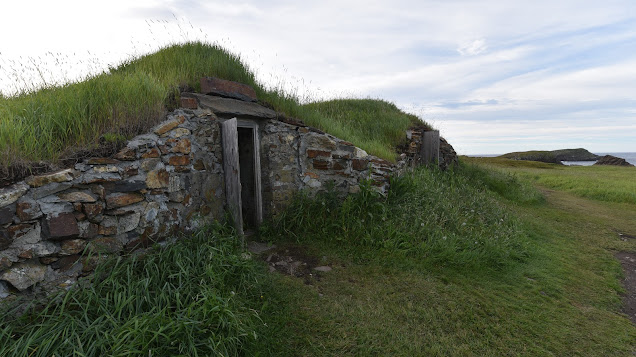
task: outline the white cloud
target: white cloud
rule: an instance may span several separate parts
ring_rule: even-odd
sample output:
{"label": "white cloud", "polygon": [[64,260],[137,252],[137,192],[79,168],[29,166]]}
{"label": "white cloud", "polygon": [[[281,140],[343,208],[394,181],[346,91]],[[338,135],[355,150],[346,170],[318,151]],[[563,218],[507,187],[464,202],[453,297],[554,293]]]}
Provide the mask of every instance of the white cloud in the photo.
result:
{"label": "white cloud", "polygon": [[460,44],[457,50],[462,56],[472,56],[477,55],[486,51],[487,49],[486,43],[485,39],[476,39],[471,41]]}

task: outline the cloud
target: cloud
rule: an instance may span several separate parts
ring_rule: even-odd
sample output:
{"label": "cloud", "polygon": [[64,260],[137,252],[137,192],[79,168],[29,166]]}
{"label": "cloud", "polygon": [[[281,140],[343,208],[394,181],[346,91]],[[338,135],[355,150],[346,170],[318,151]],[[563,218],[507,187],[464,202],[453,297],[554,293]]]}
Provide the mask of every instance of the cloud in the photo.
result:
{"label": "cloud", "polygon": [[462,56],[472,56],[480,54],[487,50],[486,41],[483,39],[478,39],[471,41],[460,44],[457,50]]}

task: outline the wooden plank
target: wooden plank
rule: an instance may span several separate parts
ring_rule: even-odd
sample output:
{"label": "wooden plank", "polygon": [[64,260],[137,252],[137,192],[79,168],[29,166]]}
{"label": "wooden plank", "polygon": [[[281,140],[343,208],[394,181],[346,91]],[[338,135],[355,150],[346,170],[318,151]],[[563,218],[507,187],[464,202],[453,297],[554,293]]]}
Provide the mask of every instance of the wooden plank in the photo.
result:
{"label": "wooden plank", "polygon": [[420,154],[422,158],[422,164],[427,165],[431,164],[438,165],[439,163],[439,146],[440,148],[439,131],[434,129],[433,131],[425,131],[422,137],[421,150]]}
{"label": "wooden plank", "polygon": [[262,197],[261,176],[260,153],[260,142],[258,132],[258,127],[256,124],[253,128],[254,152],[254,168],[255,188],[256,198],[255,196],[256,206],[256,223],[259,227],[263,220],[262,205]]}
{"label": "wooden plank", "polygon": [[241,201],[240,166],[239,165],[238,140],[237,122],[236,118],[225,121],[221,123],[221,128],[223,152],[223,164],[225,175],[226,202],[238,234],[243,235],[243,225]]}

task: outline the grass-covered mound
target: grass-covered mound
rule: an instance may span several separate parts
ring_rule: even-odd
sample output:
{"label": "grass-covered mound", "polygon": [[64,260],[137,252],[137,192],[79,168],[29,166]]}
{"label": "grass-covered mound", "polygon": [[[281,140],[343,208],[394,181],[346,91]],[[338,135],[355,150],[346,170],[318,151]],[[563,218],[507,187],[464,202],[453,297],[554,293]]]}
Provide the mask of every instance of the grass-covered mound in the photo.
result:
{"label": "grass-covered mound", "polygon": [[256,90],[259,99],[288,116],[300,118],[308,124],[333,134],[387,160],[395,160],[395,148],[402,139],[397,133],[401,133],[418,121],[416,117],[403,113],[392,104],[373,100],[340,100],[302,105],[295,94],[267,88],[257,80],[254,73],[242,61],[240,56],[230,53],[219,46],[201,43],[190,43],[170,46],[152,54],[128,61],[104,73],[79,82],[22,93],[11,97],[0,97],[0,169],[15,164],[31,163],[44,160],[54,162],[80,149],[91,149],[108,142],[120,142],[145,130],[159,119],[163,111],[176,105],[180,88],[198,89],[201,76],[212,76],[248,84]]}

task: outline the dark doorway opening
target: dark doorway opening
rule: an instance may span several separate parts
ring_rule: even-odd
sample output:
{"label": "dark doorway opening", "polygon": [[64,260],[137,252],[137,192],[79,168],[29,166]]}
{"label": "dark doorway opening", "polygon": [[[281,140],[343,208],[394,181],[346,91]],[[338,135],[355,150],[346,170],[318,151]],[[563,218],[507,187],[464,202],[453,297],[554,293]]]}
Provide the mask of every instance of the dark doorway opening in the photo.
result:
{"label": "dark doorway opening", "polygon": [[253,128],[243,127],[238,127],[238,148],[240,172],[241,194],[241,203],[243,223],[246,228],[252,228],[257,226],[259,222],[257,218],[256,210],[257,206],[257,199],[256,194],[257,188],[255,170],[255,144],[254,140],[255,134]]}

